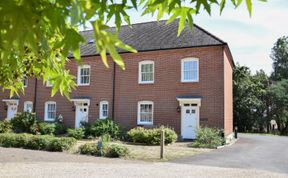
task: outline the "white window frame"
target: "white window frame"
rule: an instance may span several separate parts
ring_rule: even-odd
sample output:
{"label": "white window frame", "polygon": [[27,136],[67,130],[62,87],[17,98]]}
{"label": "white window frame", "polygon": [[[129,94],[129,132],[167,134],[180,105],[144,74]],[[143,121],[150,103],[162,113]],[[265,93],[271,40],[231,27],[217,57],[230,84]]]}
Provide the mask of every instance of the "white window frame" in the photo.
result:
{"label": "white window frame", "polygon": [[[44,120],[47,121],[55,121],[56,117],[57,118],[56,114],[57,116],[57,106],[56,102],[52,101],[48,101],[46,102],[45,103],[45,115]],[[51,104],[55,104],[55,118],[48,118],[48,105]]]}
{"label": "white window frame", "polygon": [[46,87],[52,87],[53,85],[50,80],[50,78],[48,78],[46,82]]}
{"label": "white window frame", "polygon": [[[192,82],[199,82],[199,59],[197,58],[193,58],[194,57],[190,58],[185,58],[181,60],[181,82],[185,83]],[[197,63],[197,77],[194,81],[193,79],[191,80],[184,79],[184,64],[185,62],[189,62],[192,61],[196,61]]]}
{"label": "white window frame", "polygon": [[[24,79],[22,80],[24,88],[27,88],[28,86],[28,78],[24,77],[26,78],[22,78]],[[26,81],[27,82],[25,82],[25,81]],[[25,84],[26,83],[26,86]]]}
{"label": "white window frame", "polygon": [[[154,121],[154,102],[152,101],[140,101],[138,102],[137,117],[137,124],[140,125],[153,125]],[[152,121],[150,122],[141,122],[140,115],[140,111],[141,107],[139,107],[143,104],[151,104],[152,106]]]}
{"label": "white window frame", "polygon": [[[155,66],[154,61],[148,60],[143,61],[139,62],[138,71],[138,83],[141,84],[152,84],[154,83],[155,75]],[[153,66],[153,80],[151,81],[142,81],[142,73],[141,68],[142,70],[142,65],[146,65],[147,64],[152,64]]]}
{"label": "white window frame", "polygon": [[[23,111],[26,112],[30,112],[30,114],[33,110],[33,102],[31,101],[25,101],[24,104]],[[27,111],[27,105],[30,104],[32,105],[31,111]]]}
{"label": "white window frame", "polygon": [[[81,65],[83,66],[78,66],[77,79],[77,85],[80,86],[89,86],[90,85],[91,75],[91,66],[89,65]],[[81,69],[85,69],[83,68],[89,68],[89,82],[87,83],[83,83],[85,84],[81,83]]]}
{"label": "white window frame", "polygon": [[[109,116],[109,102],[107,101],[101,101],[100,103],[99,114],[99,118],[102,119],[107,119]],[[103,116],[103,105],[106,104],[107,104],[107,116]]]}

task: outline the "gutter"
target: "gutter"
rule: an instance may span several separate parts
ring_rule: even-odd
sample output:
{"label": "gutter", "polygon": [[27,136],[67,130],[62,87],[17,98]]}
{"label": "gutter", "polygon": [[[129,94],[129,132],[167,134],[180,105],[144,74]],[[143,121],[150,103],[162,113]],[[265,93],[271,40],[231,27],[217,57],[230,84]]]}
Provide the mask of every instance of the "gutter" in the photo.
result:
{"label": "gutter", "polygon": [[115,80],[116,76],[116,65],[114,61],[113,62],[113,76],[112,83],[113,81],[112,86],[112,120],[115,120],[114,115],[115,117],[114,111],[115,113],[115,90],[116,86],[115,88],[116,78]]}
{"label": "gutter", "polygon": [[34,97],[33,108],[33,112],[36,113],[36,108],[37,94],[37,89],[38,81],[36,77],[35,76],[35,80],[34,93]]}

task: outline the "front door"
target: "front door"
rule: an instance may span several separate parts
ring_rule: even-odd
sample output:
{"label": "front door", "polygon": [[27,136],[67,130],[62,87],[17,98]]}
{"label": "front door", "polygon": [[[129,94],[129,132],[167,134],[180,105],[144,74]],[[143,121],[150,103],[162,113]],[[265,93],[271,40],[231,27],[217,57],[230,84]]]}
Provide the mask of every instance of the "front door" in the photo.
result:
{"label": "front door", "polygon": [[88,106],[79,105],[77,106],[76,106],[75,127],[75,128],[79,128],[81,126],[81,122],[88,122]]}
{"label": "front door", "polygon": [[183,139],[196,139],[196,133],[198,128],[199,118],[199,108],[196,106],[192,106],[195,104],[184,104],[184,105],[182,108],[182,123],[181,134]]}
{"label": "front door", "polygon": [[11,102],[12,103],[7,103],[7,119],[11,119],[11,118],[15,117],[16,113],[17,115],[17,110],[18,106],[17,103]]}

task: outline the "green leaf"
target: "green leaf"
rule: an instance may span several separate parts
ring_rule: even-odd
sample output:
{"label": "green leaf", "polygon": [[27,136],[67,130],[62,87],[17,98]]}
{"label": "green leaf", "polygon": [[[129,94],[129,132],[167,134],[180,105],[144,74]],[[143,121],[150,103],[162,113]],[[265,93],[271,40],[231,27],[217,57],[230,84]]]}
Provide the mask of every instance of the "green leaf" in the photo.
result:
{"label": "green leaf", "polygon": [[246,0],[246,3],[247,7],[250,17],[252,16],[252,4],[251,0]]}

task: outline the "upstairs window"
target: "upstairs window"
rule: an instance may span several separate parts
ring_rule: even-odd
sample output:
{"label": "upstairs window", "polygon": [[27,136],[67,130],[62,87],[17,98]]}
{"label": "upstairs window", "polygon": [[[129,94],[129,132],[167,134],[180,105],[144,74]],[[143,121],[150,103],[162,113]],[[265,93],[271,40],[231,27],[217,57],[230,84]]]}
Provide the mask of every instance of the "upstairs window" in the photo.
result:
{"label": "upstairs window", "polygon": [[142,101],[138,102],[138,115],[137,124],[140,125],[153,125],[153,102],[151,101]]}
{"label": "upstairs window", "polygon": [[100,104],[99,118],[101,119],[105,119],[108,118],[108,108],[109,104],[108,106],[108,101],[101,101]]}
{"label": "upstairs window", "polygon": [[88,65],[82,65],[84,66],[79,66],[78,69],[77,84],[81,86],[90,85],[90,66]]}
{"label": "upstairs window", "polygon": [[22,83],[23,81],[23,86],[26,87],[28,87],[28,79],[27,78],[23,78]]}
{"label": "upstairs window", "polygon": [[57,102],[49,101],[45,103],[45,121],[55,121],[56,117],[56,103]]}
{"label": "upstairs window", "polygon": [[182,59],[181,64],[181,81],[184,82],[198,82],[199,80],[199,60],[195,58],[185,58],[187,59]]}
{"label": "upstairs window", "polygon": [[152,61],[143,61],[139,63],[139,71],[138,82],[141,84],[145,84],[154,83],[154,62]]}
{"label": "upstairs window", "polygon": [[52,87],[53,85],[50,79],[48,77],[48,80],[46,82],[46,87]]}

